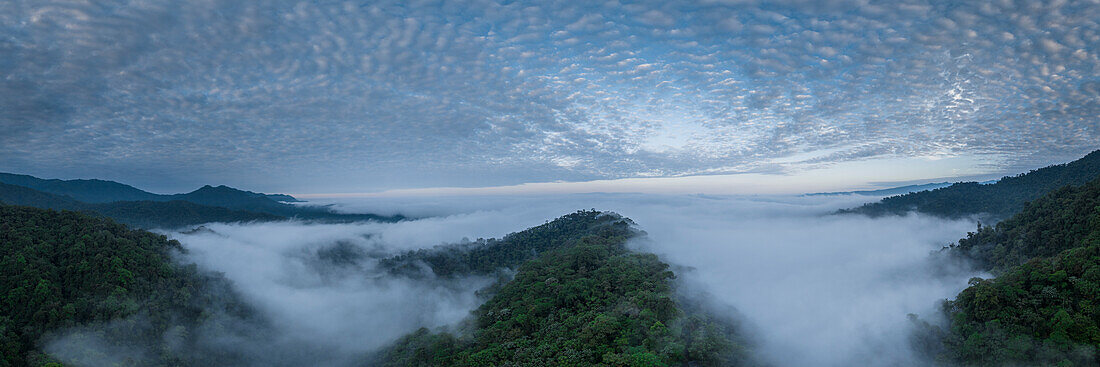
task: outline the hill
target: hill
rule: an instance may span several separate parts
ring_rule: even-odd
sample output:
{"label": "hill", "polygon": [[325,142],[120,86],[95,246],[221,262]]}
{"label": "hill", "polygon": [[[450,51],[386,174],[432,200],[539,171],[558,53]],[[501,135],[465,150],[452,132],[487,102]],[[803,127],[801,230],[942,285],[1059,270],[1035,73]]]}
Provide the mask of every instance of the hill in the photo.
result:
{"label": "hill", "polygon": [[192,192],[165,196],[166,199],[189,202],[202,205],[222,207],[235,210],[267,214],[277,216],[311,220],[318,220],[334,222],[373,221],[391,222],[406,219],[401,215],[389,216],[383,216],[371,214],[337,213],[327,207],[289,204],[273,200],[270,195],[241,190],[222,185],[214,186],[207,185]]}
{"label": "hill", "polygon": [[872,216],[893,215],[903,215],[909,212],[917,212],[952,218],[968,217],[976,215],[988,222],[994,222],[1007,218],[1021,210],[1027,202],[1034,200],[1051,191],[1067,186],[1079,186],[1100,176],[1100,149],[1070,163],[1049,166],[1014,176],[1007,176],[991,184],[983,184],[976,182],[959,182],[947,187],[885,198],[878,202],[866,204],[856,208],[840,210],[838,214],[860,214]]}
{"label": "hill", "polygon": [[46,193],[25,187],[0,183],[0,203],[49,209],[79,211],[89,214],[111,218],[121,223],[141,228],[172,228],[214,222],[240,222],[285,220],[285,217],[269,214],[235,210],[219,207],[201,205],[184,201],[121,201],[89,204],[78,201],[70,197]]}
{"label": "hill", "polygon": [[945,332],[932,328],[943,340],[942,360],[963,365],[989,366],[1012,365],[1100,365],[1100,178],[1081,186],[1058,189],[1026,205],[1021,212],[993,227],[981,227],[951,248],[951,253],[965,257],[998,275],[992,279],[972,279],[969,286],[954,300],[944,303],[944,311],[952,323]]}
{"label": "hill", "polygon": [[440,246],[430,249],[420,249],[380,260],[379,265],[390,269],[391,273],[417,277],[425,269],[421,266],[426,264],[434,276],[479,275],[490,274],[502,268],[513,269],[543,253],[569,246],[584,237],[594,235],[630,237],[634,235],[633,222],[621,216],[594,211],[577,211],[541,225],[507,235],[500,239],[479,239],[473,242]]}
{"label": "hill", "polygon": [[182,251],[179,243],[156,234],[127,228],[110,220],[67,211],[63,212],[0,204],[0,276],[0,328],[0,366],[61,366],[41,351],[43,338],[54,332],[85,325],[99,325],[94,333],[83,335],[76,346],[97,341],[106,344],[92,349],[117,351],[143,349],[156,352],[138,357],[131,355],[102,355],[74,350],[70,359],[85,365],[175,366],[180,365],[231,365],[242,361],[234,359],[233,352],[210,347],[196,341],[197,330],[215,315],[231,315],[241,324],[250,323],[252,311],[237,300],[225,279],[215,275],[199,273],[194,266],[177,265],[172,259],[174,252]]}
{"label": "hill", "polygon": [[[423,259],[434,269],[462,269],[478,272],[495,267],[520,264],[514,278],[496,289],[492,297],[476,310],[465,328],[456,334],[422,329],[399,340],[380,357],[383,366],[476,366],[501,365],[648,366],[684,365],[703,366],[734,366],[752,364],[748,349],[733,325],[712,320],[705,313],[680,305],[672,291],[673,273],[655,255],[630,252],[624,242],[635,234],[628,219],[593,211],[581,211],[529,230],[474,245],[470,248],[450,247],[436,249],[425,257],[423,252],[412,253],[398,260]],[[504,260],[491,265],[479,265],[495,256],[483,257],[474,254],[499,254]],[[440,256],[438,252],[453,252],[454,256]]]}

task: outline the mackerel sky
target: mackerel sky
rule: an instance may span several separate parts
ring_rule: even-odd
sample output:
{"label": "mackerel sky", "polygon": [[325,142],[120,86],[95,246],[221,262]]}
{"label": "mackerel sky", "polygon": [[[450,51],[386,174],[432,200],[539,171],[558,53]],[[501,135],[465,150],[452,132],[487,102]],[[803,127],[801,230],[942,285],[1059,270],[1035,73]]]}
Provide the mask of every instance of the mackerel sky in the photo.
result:
{"label": "mackerel sky", "polygon": [[367,192],[409,188],[498,186],[562,181],[661,182],[671,177],[755,177],[744,182],[791,182],[793,192],[825,177],[837,187],[860,187],[876,182],[995,175],[1070,160],[1100,147],[1100,11],[1099,1],[819,1],[489,1],[98,1],[0,0],[0,170],[48,177],[114,179],[157,191],[183,191],[208,183],[296,193]]}

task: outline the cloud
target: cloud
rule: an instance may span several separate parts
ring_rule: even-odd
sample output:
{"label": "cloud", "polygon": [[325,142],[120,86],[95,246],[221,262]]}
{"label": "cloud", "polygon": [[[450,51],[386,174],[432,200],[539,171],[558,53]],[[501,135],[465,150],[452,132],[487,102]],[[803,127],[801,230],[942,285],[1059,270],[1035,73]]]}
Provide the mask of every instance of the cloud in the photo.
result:
{"label": "cloud", "polygon": [[[213,181],[271,189],[313,188],[317,191],[451,185],[499,185],[534,181],[600,179],[709,172],[730,173],[756,161],[816,150],[873,143],[880,148],[862,157],[919,156],[947,149],[951,155],[988,154],[1014,156],[1004,167],[1048,162],[1095,148],[1099,94],[1081,86],[1099,79],[1100,7],[1093,2],[970,3],[910,1],[873,5],[855,1],[690,1],[589,4],[553,2],[536,5],[482,0],[441,4],[392,2],[355,3],[330,1],[245,3],[217,0],[199,3],[34,1],[18,0],[0,4],[0,128],[2,169],[65,176],[105,174],[139,184],[178,190]],[[658,152],[643,149],[649,137],[676,119],[707,128],[690,149]]]}

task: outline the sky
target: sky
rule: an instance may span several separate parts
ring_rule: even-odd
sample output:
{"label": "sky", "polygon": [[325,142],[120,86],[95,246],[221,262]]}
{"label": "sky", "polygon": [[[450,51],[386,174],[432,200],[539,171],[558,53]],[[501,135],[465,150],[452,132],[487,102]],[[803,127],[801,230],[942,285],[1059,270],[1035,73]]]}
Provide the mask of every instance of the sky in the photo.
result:
{"label": "sky", "polygon": [[1100,1],[722,0],[686,1],[264,1],[95,1],[0,0],[0,170],[44,177],[113,179],[158,192],[188,191],[204,184],[224,184],[259,191],[307,194],[453,191],[457,188],[541,188],[545,191],[633,190],[759,193],[822,191],[947,178],[990,177],[1073,160],[1100,146]]}

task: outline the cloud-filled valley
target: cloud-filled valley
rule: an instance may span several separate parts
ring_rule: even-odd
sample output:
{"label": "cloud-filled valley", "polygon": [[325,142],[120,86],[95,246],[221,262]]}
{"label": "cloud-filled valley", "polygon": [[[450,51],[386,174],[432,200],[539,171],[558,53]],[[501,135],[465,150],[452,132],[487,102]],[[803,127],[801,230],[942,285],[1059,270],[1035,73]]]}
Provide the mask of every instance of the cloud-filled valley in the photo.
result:
{"label": "cloud-filled valley", "polygon": [[[271,323],[274,337],[263,342],[323,354],[327,364],[354,363],[418,328],[454,328],[485,300],[474,294],[495,280],[487,277],[433,278],[416,279],[393,275],[377,268],[377,259],[401,252],[479,238],[497,237],[538,224],[585,206],[613,211],[633,219],[648,235],[630,243],[638,251],[654,252],[673,265],[681,295],[729,312],[728,317],[741,319],[760,359],[778,366],[806,365],[841,366],[862,361],[882,365],[919,365],[922,358],[910,349],[912,331],[907,314],[918,314],[925,321],[938,322],[938,301],[955,296],[975,274],[935,256],[936,251],[974,229],[970,220],[953,221],[915,215],[874,219],[861,216],[827,215],[830,211],[857,203],[866,197],[729,197],[590,194],[535,198],[499,197],[473,202],[457,198],[343,201],[343,209],[390,206],[443,215],[395,223],[319,224],[284,222],[248,224],[212,224],[197,232],[170,232],[189,252],[178,260],[196,263],[202,269],[223,274],[238,292]],[[271,346],[248,346],[247,338],[234,343],[242,349],[270,353]],[[294,362],[319,360],[307,354]]]}

